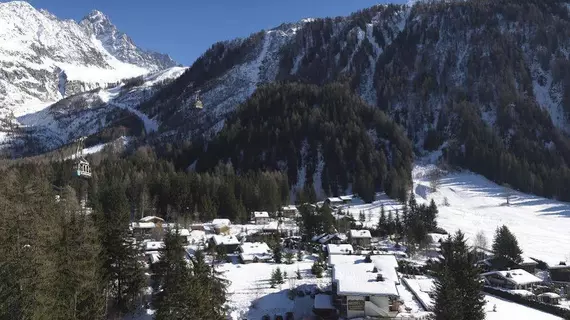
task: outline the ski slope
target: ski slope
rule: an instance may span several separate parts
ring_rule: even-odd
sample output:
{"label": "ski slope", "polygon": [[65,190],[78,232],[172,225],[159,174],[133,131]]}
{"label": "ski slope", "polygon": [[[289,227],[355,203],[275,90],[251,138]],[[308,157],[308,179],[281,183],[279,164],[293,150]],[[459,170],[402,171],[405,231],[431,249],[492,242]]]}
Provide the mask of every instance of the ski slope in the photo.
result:
{"label": "ski slope", "polygon": [[[441,180],[441,184],[436,192],[431,192],[430,183],[427,175],[434,166],[416,165],[413,170],[414,192],[418,203],[429,203],[433,198],[438,206],[439,214],[437,219],[439,226],[450,232],[460,229],[465,233],[467,238],[472,239],[480,231],[484,231],[490,247],[496,228],[504,224],[515,234],[525,255],[543,260],[549,264],[557,264],[561,261],[570,260],[570,204],[523,193],[504,188],[479,175],[469,172],[454,173],[445,175]],[[358,220],[360,211],[364,211],[366,218],[365,225],[371,226],[377,223],[381,204],[385,204],[385,211],[398,207],[397,202],[388,198],[384,195],[378,195],[378,200],[371,204],[356,204],[346,209]],[[506,205],[505,195],[511,192],[510,205]],[[444,198],[448,198],[449,206],[443,206]]]}

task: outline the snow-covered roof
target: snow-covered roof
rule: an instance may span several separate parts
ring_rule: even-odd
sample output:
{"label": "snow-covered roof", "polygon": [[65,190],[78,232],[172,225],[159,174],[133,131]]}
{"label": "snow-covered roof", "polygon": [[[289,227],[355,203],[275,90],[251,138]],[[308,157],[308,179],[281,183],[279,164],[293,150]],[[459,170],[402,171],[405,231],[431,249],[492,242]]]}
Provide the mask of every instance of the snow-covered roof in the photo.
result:
{"label": "snow-covered roof", "polygon": [[334,234],[329,234],[324,236],[319,239],[318,238],[318,242],[322,244],[326,244],[326,243],[334,238],[338,238],[340,240],[346,240],[346,235],[338,233],[332,233]]}
{"label": "snow-covered roof", "polygon": [[262,242],[253,242],[255,243],[248,242],[242,243],[239,248],[240,250],[240,257],[245,261],[252,261],[256,258],[260,260],[267,260],[272,258],[272,251],[266,243]]}
{"label": "snow-covered roof", "polygon": [[164,247],[165,246],[163,241],[149,241],[145,243],[145,251],[153,251],[163,249]]}
{"label": "snow-covered roof", "polygon": [[211,223],[213,225],[218,227],[223,226],[229,226],[231,225],[231,221],[228,219],[213,219]]}
{"label": "snow-covered roof", "polygon": [[[400,296],[396,286],[399,282],[398,276],[396,270],[398,265],[394,255],[380,255],[371,257],[372,263],[358,262],[352,264],[348,263],[335,264],[333,267],[332,278],[337,285],[337,291],[339,295],[368,296]],[[378,281],[378,275],[382,275],[383,281]],[[378,272],[372,272],[375,267]]]}
{"label": "snow-covered roof", "polygon": [[521,255],[522,261],[518,264],[523,265],[537,265],[538,263],[530,257],[525,255]]}
{"label": "snow-covered roof", "polygon": [[351,238],[371,238],[371,234],[369,230],[350,230],[350,234]]}
{"label": "snow-covered roof", "polygon": [[294,205],[286,205],[288,206],[283,206],[282,209],[284,211],[296,211],[297,209],[298,208]]}
{"label": "snow-covered roof", "polygon": [[570,269],[570,263],[569,265],[565,264],[558,264],[560,265],[549,266],[549,269]]}
{"label": "snow-covered roof", "polygon": [[330,310],[335,309],[335,308],[332,303],[332,297],[331,295],[323,294],[318,294],[316,295],[315,296],[314,303],[314,307],[315,309],[326,310]]}
{"label": "snow-covered roof", "polygon": [[150,229],[155,228],[155,223],[151,222],[134,222],[133,224],[132,222],[132,227],[138,229]]}
{"label": "snow-covered roof", "polygon": [[339,198],[343,201],[348,201],[352,200],[353,196],[351,195],[347,195],[338,197]]}
{"label": "snow-covered roof", "polygon": [[327,252],[331,255],[338,255],[349,254],[354,252],[352,245],[348,244],[327,244]]}
{"label": "snow-covered roof", "polygon": [[279,225],[277,221],[272,221],[263,226],[262,230],[267,231],[275,231],[279,229]]}
{"label": "snow-covered roof", "polygon": [[190,236],[190,231],[187,229],[179,229],[178,231],[178,235],[181,236],[186,237]]}
{"label": "snow-covered roof", "polygon": [[519,289],[515,289],[517,290],[509,290],[509,292],[517,295],[524,296],[534,296],[534,292],[533,294],[531,291]]}
{"label": "snow-covered roof", "polygon": [[517,285],[522,285],[542,282],[542,279],[539,278],[522,269],[513,269],[515,270],[501,271],[494,271],[481,274],[484,276],[497,275],[504,279],[513,283]]}
{"label": "snow-covered roof", "polygon": [[553,299],[557,299],[561,298],[561,296],[553,292],[544,292],[546,293],[539,294],[538,297],[548,297]]}
{"label": "snow-covered roof", "polygon": [[143,222],[145,222],[158,221],[164,222],[164,219],[160,217],[154,216],[145,216],[138,221]]}
{"label": "snow-covered roof", "polygon": [[343,200],[339,197],[331,197],[327,198],[328,201],[332,203],[336,203],[343,202]]}
{"label": "snow-covered roof", "polygon": [[231,235],[213,235],[212,238],[216,246],[217,245],[238,245],[241,243],[240,242],[235,236]]}
{"label": "snow-covered roof", "polygon": [[156,263],[160,261],[160,253],[156,251],[150,251],[152,252],[148,252],[147,254],[152,264]]}
{"label": "snow-covered roof", "polygon": [[269,218],[269,213],[265,211],[257,211],[253,212],[253,215],[255,219],[260,218]]}

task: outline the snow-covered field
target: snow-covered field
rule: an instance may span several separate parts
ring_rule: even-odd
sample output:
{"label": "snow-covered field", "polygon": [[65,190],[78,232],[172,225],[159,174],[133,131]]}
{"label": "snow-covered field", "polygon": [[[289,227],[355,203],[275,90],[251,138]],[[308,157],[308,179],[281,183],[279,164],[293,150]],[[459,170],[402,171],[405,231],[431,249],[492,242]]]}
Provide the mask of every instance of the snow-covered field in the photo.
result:
{"label": "snow-covered field", "polygon": [[[562,319],[556,316],[509,301],[489,294],[485,294],[486,306],[485,304],[486,318],[488,320],[502,320],[506,319],[529,320],[541,320]],[[416,279],[406,279],[407,282],[413,290],[423,302],[425,304],[429,306],[433,305],[433,300],[429,297],[429,293],[433,288],[433,280],[426,277],[419,277]],[[494,307],[496,311],[493,311]]]}
{"label": "snow-covered field", "polygon": [[[516,235],[519,243],[525,255],[543,260],[550,264],[557,264],[561,261],[568,260],[570,253],[570,204],[506,189],[479,175],[469,172],[451,173],[442,177],[440,185],[436,192],[431,192],[429,179],[427,175],[433,167],[421,165],[416,165],[413,171],[414,185],[414,191],[418,203],[427,203],[433,199],[439,207],[438,224],[449,232],[453,232],[460,229],[471,239],[480,231],[484,232],[490,245],[492,241],[496,228],[504,224]],[[347,210],[358,220],[360,211],[364,211],[366,218],[366,225],[373,225],[377,223],[381,204],[384,204],[386,211],[401,207],[396,201],[389,199],[384,195],[379,195],[378,200],[371,204],[353,204]],[[506,196],[507,192],[511,194],[510,205],[506,205]],[[443,206],[445,197],[449,201],[449,206]]]}

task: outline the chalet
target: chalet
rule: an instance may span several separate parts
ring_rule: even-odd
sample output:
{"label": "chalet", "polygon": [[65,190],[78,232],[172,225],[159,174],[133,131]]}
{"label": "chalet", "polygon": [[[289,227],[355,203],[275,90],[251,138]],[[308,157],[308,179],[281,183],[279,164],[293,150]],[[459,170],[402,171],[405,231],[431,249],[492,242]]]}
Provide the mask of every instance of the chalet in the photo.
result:
{"label": "chalet", "polygon": [[352,202],[353,196],[351,195],[347,195],[345,196],[341,196],[339,197],[341,200],[343,204],[348,204]]}
{"label": "chalet", "polygon": [[294,218],[298,216],[299,214],[299,212],[296,206],[294,205],[289,205],[281,208],[282,213],[283,217],[288,218]]}
{"label": "chalet", "polygon": [[339,244],[345,241],[346,241],[346,235],[337,233],[332,233],[334,234],[328,234],[318,239],[318,242],[323,245],[332,244]]}
{"label": "chalet", "polygon": [[257,212],[253,212],[253,218],[255,222],[255,224],[260,225],[268,224],[271,220],[268,212],[264,211],[260,212],[255,211]]}
{"label": "chalet", "polygon": [[372,239],[371,234],[369,230],[350,230],[349,235],[349,243],[356,247],[366,248],[370,248],[371,237]]}
{"label": "chalet", "polygon": [[520,268],[532,274],[533,274],[536,272],[536,268],[538,265],[538,263],[533,259],[527,256],[522,255],[522,261],[520,262],[519,263]]}
{"label": "chalet", "polygon": [[266,243],[262,242],[255,242],[253,243],[247,242],[240,244],[239,249],[240,255],[240,259],[242,263],[260,262],[265,262],[271,260],[273,257],[273,252]]}
{"label": "chalet", "polygon": [[156,216],[145,216],[138,221],[141,222],[151,222],[156,224],[159,223],[163,223],[165,222],[164,219],[161,218]]}
{"label": "chalet", "polygon": [[494,271],[488,272],[481,274],[484,279],[486,285],[513,290],[514,289],[520,290],[521,289],[528,289],[535,285],[543,282],[541,279],[531,274],[524,270],[520,269],[514,269],[516,270],[498,271]]}
{"label": "chalet", "polygon": [[226,248],[226,252],[231,253],[237,251],[239,244],[240,246],[240,242],[235,236],[225,235],[213,235],[210,240],[211,241],[209,242],[215,246],[225,246]]}
{"label": "chalet", "polygon": [[131,222],[131,227],[133,234],[134,237],[139,240],[143,239],[147,239],[152,237],[154,231],[157,226],[154,222],[133,222],[132,224]]}
{"label": "chalet", "polygon": [[341,316],[349,319],[357,317],[388,318],[394,318],[399,312],[400,307],[402,303],[399,297],[400,295],[397,285],[400,283],[396,269],[398,265],[394,255],[381,255],[377,256],[373,256],[371,264],[363,262],[364,257],[358,256],[345,256],[332,266],[332,280],[333,304],[338,307]]}
{"label": "chalet", "polygon": [[350,255],[354,253],[355,252],[351,244],[329,244],[326,246],[326,250],[329,255]]}
{"label": "chalet", "polygon": [[335,207],[340,206],[344,204],[344,201],[339,197],[329,197],[323,202],[326,204],[330,207]]}
{"label": "chalet", "polygon": [[477,262],[477,265],[485,272],[498,271],[502,270],[517,269],[521,268],[518,264],[511,259],[507,257],[501,256],[494,256]]}
{"label": "chalet", "polygon": [[565,261],[560,263],[560,264],[555,266],[551,266],[548,268],[549,270],[551,280],[556,283],[565,284],[570,284],[570,265],[566,265]]}

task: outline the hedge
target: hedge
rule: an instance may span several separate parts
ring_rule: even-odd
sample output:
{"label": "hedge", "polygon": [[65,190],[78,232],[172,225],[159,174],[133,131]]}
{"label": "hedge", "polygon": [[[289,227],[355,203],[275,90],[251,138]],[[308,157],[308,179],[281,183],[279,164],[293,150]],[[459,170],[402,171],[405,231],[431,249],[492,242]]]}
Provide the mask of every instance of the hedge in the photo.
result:
{"label": "hedge", "polygon": [[492,295],[503,298],[510,301],[535,309],[557,316],[570,320],[570,310],[561,308],[556,306],[540,302],[541,301],[530,300],[520,295],[517,295],[509,292],[486,286],[482,289],[485,292]]}

